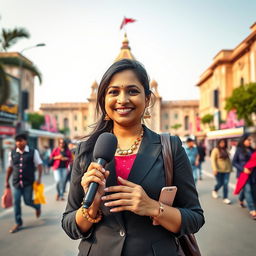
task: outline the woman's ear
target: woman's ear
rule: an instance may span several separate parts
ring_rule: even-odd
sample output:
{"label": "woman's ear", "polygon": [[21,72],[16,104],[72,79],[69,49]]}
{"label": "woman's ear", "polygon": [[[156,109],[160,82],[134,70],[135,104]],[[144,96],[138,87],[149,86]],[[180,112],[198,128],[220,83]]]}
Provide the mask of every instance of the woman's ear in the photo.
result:
{"label": "woman's ear", "polygon": [[146,102],[145,106],[146,108],[149,107],[150,100],[151,98],[149,94],[147,97],[146,95],[146,101],[144,102]]}

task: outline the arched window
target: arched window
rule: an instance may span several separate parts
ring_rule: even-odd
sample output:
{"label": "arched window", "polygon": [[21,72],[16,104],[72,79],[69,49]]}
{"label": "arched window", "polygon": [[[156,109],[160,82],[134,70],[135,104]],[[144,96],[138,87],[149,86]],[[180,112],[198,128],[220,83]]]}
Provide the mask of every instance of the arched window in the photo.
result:
{"label": "arched window", "polygon": [[64,128],[69,128],[69,122],[68,118],[64,118]]}
{"label": "arched window", "polygon": [[244,79],[245,78],[241,77],[240,82],[240,86],[244,85]]}
{"label": "arched window", "polygon": [[188,130],[189,128],[189,116],[186,115],[184,118],[184,126],[185,130]]}

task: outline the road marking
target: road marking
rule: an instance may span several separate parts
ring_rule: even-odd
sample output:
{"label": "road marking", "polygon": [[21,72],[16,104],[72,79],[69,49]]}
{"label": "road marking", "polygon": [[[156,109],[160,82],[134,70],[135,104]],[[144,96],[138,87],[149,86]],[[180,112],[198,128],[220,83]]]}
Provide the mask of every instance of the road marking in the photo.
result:
{"label": "road marking", "polygon": [[[205,174],[205,175],[214,179],[215,177],[213,174],[204,170],[201,171]],[[233,183],[229,182],[229,187],[233,189],[235,189],[235,186],[237,186]]]}
{"label": "road marking", "polygon": [[[9,215],[12,211],[13,213],[13,207],[11,207],[5,210],[3,211],[5,212],[0,213],[0,219],[7,215]],[[46,193],[56,187],[56,184],[52,184],[54,185],[48,186],[45,188],[44,193]],[[23,201],[21,205],[23,206],[25,205]]]}

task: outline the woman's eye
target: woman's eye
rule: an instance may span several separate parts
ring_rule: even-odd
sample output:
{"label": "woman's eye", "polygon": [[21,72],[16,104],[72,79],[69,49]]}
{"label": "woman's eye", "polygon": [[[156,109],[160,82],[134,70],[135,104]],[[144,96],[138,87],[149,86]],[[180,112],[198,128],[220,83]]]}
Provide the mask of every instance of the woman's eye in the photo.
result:
{"label": "woman's eye", "polygon": [[135,95],[141,93],[136,89],[130,89],[129,92],[130,95]]}
{"label": "woman's eye", "polygon": [[113,95],[117,95],[118,94],[118,90],[110,90],[108,93],[108,94]]}

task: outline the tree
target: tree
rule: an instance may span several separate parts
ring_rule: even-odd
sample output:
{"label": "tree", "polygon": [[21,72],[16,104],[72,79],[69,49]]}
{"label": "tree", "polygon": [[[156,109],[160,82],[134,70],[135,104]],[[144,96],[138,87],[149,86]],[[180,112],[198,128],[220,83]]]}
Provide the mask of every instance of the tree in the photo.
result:
{"label": "tree", "polygon": [[172,129],[177,130],[181,127],[183,126],[179,123],[176,123],[178,124],[173,124],[175,125],[171,126]]}
{"label": "tree", "polygon": [[44,115],[43,115],[36,113],[28,113],[28,121],[31,125],[33,129],[40,129],[40,127],[44,124],[45,120]]}
{"label": "tree", "polygon": [[250,83],[246,85],[241,85],[241,86],[233,90],[232,95],[226,100],[226,104],[225,109],[229,111],[234,110],[236,110],[237,115],[239,120],[240,119],[244,119],[247,125],[249,126],[253,124],[252,119],[252,113],[256,114],[256,83]]}
{"label": "tree", "polygon": [[208,114],[204,115],[201,119],[201,123],[205,125],[205,124],[209,124],[208,125],[210,129],[211,130],[215,130],[215,128],[213,124],[213,120],[214,118],[212,114]]}
{"label": "tree", "polygon": [[25,38],[29,38],[30,36],[29,32],[24,28],[5,29],[4,29],[3,27],[0,37],[0,42],[3,50],[6,51],[14,44],[20,39]]}

